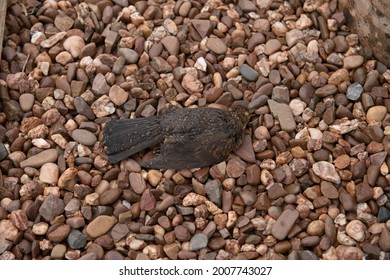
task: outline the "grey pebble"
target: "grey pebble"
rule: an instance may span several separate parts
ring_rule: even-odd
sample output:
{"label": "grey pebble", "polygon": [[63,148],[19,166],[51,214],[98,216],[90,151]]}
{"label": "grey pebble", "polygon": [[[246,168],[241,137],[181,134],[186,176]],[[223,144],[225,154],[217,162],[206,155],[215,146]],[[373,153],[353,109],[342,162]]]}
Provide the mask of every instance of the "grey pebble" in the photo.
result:
{"label": "grey pebble", "polygon": [[208,236],[202,233],[197,233],[191,238],[189,247],[190,251],[196,251],[200,249],[205,248],[208,244]]}
{"label": "grey pebble", "polygon": [[251,81],[256,81],[258,79],[259,75],[259,73],[251,67],[250,66],[246,64],[242,64],[240,68],[240,73],[246,80]]}
{"label": "grey pebble", "polygon": [[87,130],[81,129],[75,129],[72,133],[71,137],[77,142],[84,145],[89,146],[90,146],[94,145],[97,140],[97,137],[91,132]]}
{"label": "grey pebble", "polygon": [[80,249],[85,247],[87,241],[87,237],[81,232],[78,230],[72,229],[67,239],[67,242],[71,249]]}
{"label": "grey pebble", "polygon": [[348,99],[354,101],[359,99],[363,91],[363,86],[356,82],[348,86],[346,95]]}
{"label": "grey pebble", "polygon": [[220,207],[221,206],[222,198],[222,186],[220,181],[218,180],[209,180],[205,185],[205,190],[210,201],[214,203]]}

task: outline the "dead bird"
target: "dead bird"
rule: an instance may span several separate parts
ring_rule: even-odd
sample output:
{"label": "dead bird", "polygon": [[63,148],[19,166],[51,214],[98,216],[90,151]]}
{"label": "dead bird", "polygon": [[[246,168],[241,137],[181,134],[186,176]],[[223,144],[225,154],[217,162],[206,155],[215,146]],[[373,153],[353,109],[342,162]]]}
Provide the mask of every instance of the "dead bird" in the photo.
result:
{"label": "dead bird", "polygon": [[225,160],[229,154],[241,145],[245,128],[249,120],[250,115],[246,106],[241,104],[234,104],[229,110],[223,110],[211,107],[199,108],[179,108],[171,105],[162,115],[142,118],[113,120],[104,127],[104,140],[109,160],[114,163],[131,156],[149,147],[159,145],[156,157],[144,160],[140,163],[144,168],[163,169],[174,169],[179,170],[189,168],[198,168],[213,165]]}

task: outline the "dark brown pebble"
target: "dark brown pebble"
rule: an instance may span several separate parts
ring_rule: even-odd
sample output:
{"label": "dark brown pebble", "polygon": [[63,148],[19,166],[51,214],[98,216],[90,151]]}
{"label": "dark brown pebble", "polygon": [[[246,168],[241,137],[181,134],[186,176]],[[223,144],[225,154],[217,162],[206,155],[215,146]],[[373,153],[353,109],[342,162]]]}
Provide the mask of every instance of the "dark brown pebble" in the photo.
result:
{"label": "dark brown pebble", "polygon": [[118,200],[122,193],[122,189],[116,188],[112,189],[110,189],[104,192],[100,195],[99,200],[100,205],[110,205],[114,203],[114,202]]}
{"label": "dark brown pebble", "polygon": [[338,35],[333,38],[334,44],[334,51],[342,53],[347,51],[349,47],[349,45],[345,37],[345,36]]}
{"label": "dark brown pebble", "polygon": [[313,247],[319,244],[320,240],[320,237],[318,236],[308,236],[301,239],[301,245],[305,247]]}
{"label": "dark brown pebble", "polygon": [[282,241],[277,243],[274,245],[274,249],[276,253],[285,254],[289,252],[292,246],[290,242],[286,240],[287,241]]}
{"label": "dark brown pebble", "polygon": [[355,198],[351,195],[347,193],[341,193],[340,196],[340,203],[341,201],[343,208],[344,206],[345,211],[356,211],[357,204]]}

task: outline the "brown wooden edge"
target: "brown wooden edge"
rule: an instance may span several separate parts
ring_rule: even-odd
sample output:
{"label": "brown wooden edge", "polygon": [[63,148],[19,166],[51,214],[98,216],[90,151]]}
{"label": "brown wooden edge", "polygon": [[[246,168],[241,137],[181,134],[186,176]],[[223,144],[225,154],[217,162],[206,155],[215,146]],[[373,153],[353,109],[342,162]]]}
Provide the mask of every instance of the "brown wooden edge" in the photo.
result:
{"label": "brown wooden edge", "polygon": [[1,57],[3,45],[3,41],[5,25],[5,21],[7,8],[7,0],[0,0],[0,57]]}

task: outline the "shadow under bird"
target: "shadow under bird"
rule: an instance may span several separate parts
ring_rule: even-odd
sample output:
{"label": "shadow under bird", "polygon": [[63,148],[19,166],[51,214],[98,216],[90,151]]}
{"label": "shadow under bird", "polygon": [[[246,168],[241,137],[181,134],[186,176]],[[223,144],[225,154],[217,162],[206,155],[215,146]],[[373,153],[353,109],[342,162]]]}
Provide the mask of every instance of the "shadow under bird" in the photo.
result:
{"label": "shadow under bird", "polygon": [[113,120],[105,125],[104,132],[105,137],[104,141],[110,162],[115,163],[150,147],[158,146],[157,152],[154,158],[144,160],[140,163],[144,168],[165,169],[175,169],[198,168],[216,164],[226,159],[230,153],[241,145],[245,128],[249,120],[249,112],[246,106],[239,104],[234,104],[229,110],[223,110],[211,107],[199,108],[179,108],[171,105],[162,115],[142,118]]}

